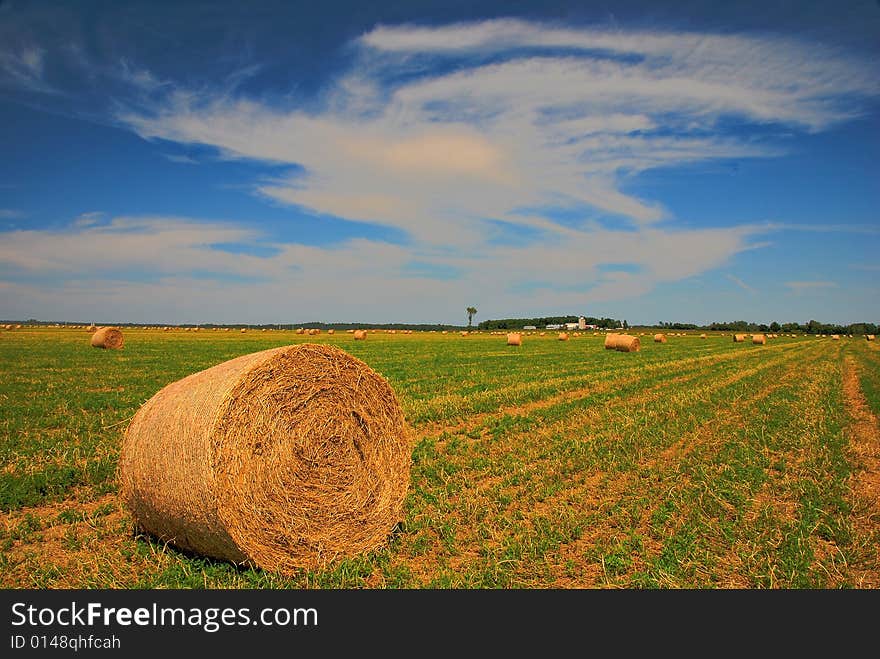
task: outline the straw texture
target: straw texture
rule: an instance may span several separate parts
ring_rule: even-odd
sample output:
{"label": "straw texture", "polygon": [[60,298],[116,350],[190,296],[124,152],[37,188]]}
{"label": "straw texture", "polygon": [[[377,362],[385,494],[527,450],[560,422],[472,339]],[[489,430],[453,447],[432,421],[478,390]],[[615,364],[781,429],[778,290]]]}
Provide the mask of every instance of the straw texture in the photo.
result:
{"label": "straw texture", "polygon": [[304,344],[271,349],[239,357],[167,385],[142,406],[126,431],[119,463],[120,491],[139,528],[184,550],[289,575],[301,568],[321,568],[336,558],[359,554],[382,546],[402,514],[402,504],[409,485],[411,458],[408,430],[401,407],[390,385],[366,364],[333,346]]}
{"label": "straw texture", "polygon": [[92,347],[107,349],[122,349],[124,345],[124,338],[121,331],[113,327],[100,327],[94,333],[91,338],[90,343]]}

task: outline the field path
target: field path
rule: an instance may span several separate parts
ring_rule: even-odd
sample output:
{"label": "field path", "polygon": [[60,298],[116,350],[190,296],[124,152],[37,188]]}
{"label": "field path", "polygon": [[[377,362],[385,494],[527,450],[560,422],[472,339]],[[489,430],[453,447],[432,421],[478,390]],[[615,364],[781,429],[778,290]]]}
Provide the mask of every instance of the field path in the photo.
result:
{"label": "field path", "polygon": [[[852,357],[847,356],[844,363],[843,380],[843,394],[851,420],[848,430],[850,445],[856,458],[858,471],[855,472],[852,481],[852,488],[854,500],[853,511],[854,524],[858,527],[861,536],[878,538],[880,526],[880,423],[869,407],[859,384],[858,368]],[[880,569],[857,570],[859,577],[857,585],[861,588],[880,588]],[[878,551],[876,542],[866,547],[866,551],[872,552],[874,560],[866,562],[872,565],[877,566]]]}

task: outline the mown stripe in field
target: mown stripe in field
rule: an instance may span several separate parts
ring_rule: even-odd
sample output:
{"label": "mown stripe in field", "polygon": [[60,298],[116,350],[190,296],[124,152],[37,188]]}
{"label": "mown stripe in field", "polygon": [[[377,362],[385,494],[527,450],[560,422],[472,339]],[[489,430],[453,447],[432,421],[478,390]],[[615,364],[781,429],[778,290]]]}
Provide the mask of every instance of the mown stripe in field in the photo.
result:
{"label": "mown stripe in field", "polygon": [[861,543],[862,559],[854,567],[854,586],[860,588],[880,588],[880,499],[880,422],[869,406],[860,382],[870,381],[871,376],[864,377],[865,367],[849,355],[845,360],[843,376],[843,393],[849,417],[849,423],[846,430],[853,456],[855,471],[851,481],[852,517],[856,537],[865,540]]}
{"label": "mown stripe in field", "polygon": [[[439,531],[439,546],[429,543],[421,548],[429,554],[431,564],[439,560],[446,563],[445,578],[464,574],[465,566],[469,580],[508,564],[497,561],[514,562],[517,555],[528,547],[534,524],[545,524],[540,516],[531,518],[541,498],[549,501],[560,499],[553,491],[539,492],[543,486],[559,480],[569,484],[574,474],[596,474],[598,461],[594,457],[586,462],[578,455],[581,464],[564,464],[572,457],[564,452],[572,448],[564,430],[541,438],[534,436],[513,436],[508,447],[513,455],[508,464],[500,463],[500,467],[508,469],[512,477],[482,492],[478,485],[487,476],[477,468],[445,471],[433,488],[426,488],[435,500],[422,502],[427,508],[422,514],[426,521],[439,516],[444,520]],[[774,366],[774,362],[765,364],[751,372],[738,374],[723,381],[716,381],[692,393],[699,396],[698,391],[715,391],[723,398],[725,388],[750,377],[758,377],[760,373]],[[615,416],[612,409],[606,410],[606,417],[598,425],[604,428],[619,426],[621,421],[633,416],[623,405]],[[567,530],[565,525],[545,529],[542,538],[561,530],[560,541],[584,520],[583,516],[573,515]],[[479,556],[481,540],[489,541],[493,538],[505,543],[503,547],[484,556]],[[613,437],[605,437],[606,448],[623,443],[617,433],[612,432]],[[528,450],[516,447],[530,442],[538,446],[537,455],[529,457]],[[680,423],[684,426],[693,425],[696,417],[681,415]],[[688,403],[685,398],[673,400],[672,411]],[[647,450],[631,443],[623,453]],[[570,510],[571,501],[564,501],[557,510]],[[562,456],[563,464],[554,463],[553,451]],[[657,405],[670,404],[659,396]],[[593,440],[579,443],[585,447],[593,444]],[[511,575],[509,567],[499,572]],[[558,446],[551,445],[554,436]],[[493,562],[494,567],[487,567],[487,562]]]}
{"label": "mown stripe in field", "polygon": [[[847,543],[845,508],[841,501],[841,469],[845,469],[840,429],[836,424],[834,404],[823,405],[823,396],[837,376],[835,360],[827,358],[811,368],[812,378],[807,382],[790,385],[756,407],[749,424],[730,426],[715,458],[698,454],[687,466],[688,482],[677,489],[664,528],[663,551],[646,573],[633,579],[648,579],[647,584],[680,587],[683,583],[743,587],[820,587],[846,578],[832,560],[840,545]],[[836,545],[833,553],[827,547]]]}

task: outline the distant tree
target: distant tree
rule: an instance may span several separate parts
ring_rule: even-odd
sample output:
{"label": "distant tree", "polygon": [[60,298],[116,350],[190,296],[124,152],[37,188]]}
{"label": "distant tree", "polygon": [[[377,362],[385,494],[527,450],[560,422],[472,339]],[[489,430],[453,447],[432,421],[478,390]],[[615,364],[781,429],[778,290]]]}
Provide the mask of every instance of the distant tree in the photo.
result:
{"label": "distant tree", "polygon": [[775,321],[772,321],[768,329],[772,332],[778,332],[782,329],[779,323]]}
{"label": "distant tree", "polygon": [[622,325],[624,329],[628,329],[629,327],[627,320],[624,319]]}
{"label": "distant tree", "polygon": [[473,316],[477,313],[477,309],[476,308],[471,306],[472,307],[467,307],[466,311],[468,316],[468,327],[472,327],[472,320]]}

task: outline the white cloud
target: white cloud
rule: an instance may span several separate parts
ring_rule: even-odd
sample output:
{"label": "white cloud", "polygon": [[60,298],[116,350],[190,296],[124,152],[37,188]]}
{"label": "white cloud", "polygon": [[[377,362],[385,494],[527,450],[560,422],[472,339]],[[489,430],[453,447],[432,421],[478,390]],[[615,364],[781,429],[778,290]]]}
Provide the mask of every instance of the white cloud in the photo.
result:
{"label": "white cloud", "polygon": [[24,212],[14,209],[0,209],[0,219],[18,219],[26,216]]}
{"label": "white cloud", "polygon": [[838,284],[831,281],[787,281],[784,285],[792,290],[796,294],[801,294],[810,291],[833,288],[837,288]]}
{"label": "white cloud", "polygon": [[726,278],[744,290],[751,293],[755,293],[758,291],[756,289],[746,283],[741,279],[731,274],[727,274]]}
{"label": "white cloud", "polygon": [[23,48],[18,51],[0,51],[0,82],[5,78],[7,82],[31,91],[47,93],[55,93],[54,89],[44,81],[44,71],[46,51],[40,47],[31,46]]}
{"label": "white cloud", "polygon": [[[432,28],[380,26],[358,39],[362,57],[330,86],[321,111],[271,107],[222,90],[213,95],[177,89],[152,113],[128,112],[119,117],[143,137],[212,145],[227,156],[301,165],[307,174],[258,186],[260,194],[319,213],[398,227],[422,243],[462,245],[486,235],[486,218],[521,224],[521,207],[593,208],[593,213],[621,216],[642,227],[670,218],[663,208],[622,189],[623,177],[651,169],[713,159],[777,156],[778,148],[718,132],[717,122],[730,114],[755,123],[772,122],[815,131],[854,115],[853,99],[880,93],[876,68],[829,48],[781,37],[564,28],[513,19]],[[455,68],[432,68],[429,61],[413,67],[412,58],[459,57]],[[564,47],[565,54],[536,53],[533,48]],[[495,56],[491,63],[467,57],[491,51]],[[411,68],[420,73],[396,82],[395,74]],[[550,228],[556,223],[550,214],[543,219]]]}
{"label": "white cloud", "polygon": [[[750,230],[741,228],[675,232],[652,229],[640,234],[598,230],[586,236],[573,233],[560,240],[518,247],[477,244],[452,252],[426,247],[405,247],[357,238],[328,248],[268,241],[254,230],[222,222],[198,222],[185,218],[120,218],[98,226],[77,224],[64,231],[31,230],[5,233],[0,246],[0,263],[16,272],[17,281],[7,294],[10,305],[50,298],[62,308],[112,308],[128,317],[161,318],[187,320],[178,313],[185,309],[201,318],[258,322],[276,314],[272,322],[311,318],[329,320],[387,320],[388,311],[406,301],[405,317],[439,320],[457,317],[461,300],[481,299],[481,311],[508,314],[524,307],[569,308],[640,295],[661,282],[675,281],[723,265],[733,254],[747,247]],[[47,276],[68,282],[58,288],[13,303],[12,297],[35,287],[27,282]],[[273,247],[271,256],[231,253],[215,247],[219,244]],[[602,271],[605,263],[632,263],[634,272]],[[418,273],[426,271],[454,272],[454,277],[433,277]]]}

